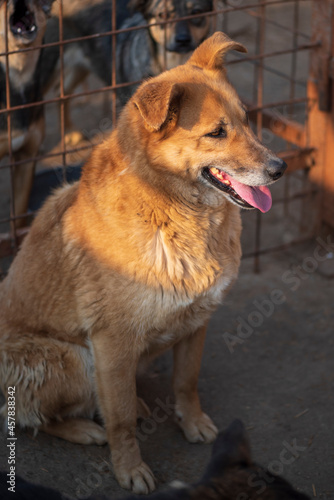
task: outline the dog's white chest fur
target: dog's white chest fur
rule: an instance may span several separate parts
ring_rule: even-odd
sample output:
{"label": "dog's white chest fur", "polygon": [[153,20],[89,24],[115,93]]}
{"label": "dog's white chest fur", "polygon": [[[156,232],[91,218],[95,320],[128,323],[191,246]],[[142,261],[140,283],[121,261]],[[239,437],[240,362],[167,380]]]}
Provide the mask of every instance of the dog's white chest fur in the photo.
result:
{"label": "dog's white chest fur", "polygon": [[[231,275],[227,276],[221,275],[212,287],[198,296],[190,298],[174,293],[164,293],[154,297],[154,292],[148,294],[141,301],[142,306],[139,314],[142,320],[138,325],[137,336],[142,337],[146,337],[153,350],[159,346],[167,348],[185,336],[194,333],[207,322],[211,315],[218,305],[222,302],[225,292],[236,277]],[[144,317],[147,321],[142,321]]]}

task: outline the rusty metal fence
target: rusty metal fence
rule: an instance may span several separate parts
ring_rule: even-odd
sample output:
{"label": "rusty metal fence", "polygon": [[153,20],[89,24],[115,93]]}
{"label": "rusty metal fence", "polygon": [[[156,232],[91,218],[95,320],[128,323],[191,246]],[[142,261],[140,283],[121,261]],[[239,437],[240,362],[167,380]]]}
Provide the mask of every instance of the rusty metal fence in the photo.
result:
{"label": "rusty metal fence", "polygon": [[[330,165],[333,131],[331,71],[333,71],[332,58],[332,27],[333,5],[331,0],[215,0],[211,11],[182,17],[183,21],[204,16],[211,20],[211,31],[222,30],[248,47],[248,55],[231,54],[227,62],[229,77],[248,107],[250,119],[259,138],[288,162],[288,175],[273,188],[273,208],[269,214],[262,215],[253,211],[243,213],[245,231],[243,238],[244,257],[253,258],[255,270],[259,270],[259,260],[261,255],[310,239],[319,231],[320,224],[334,225],[333,197],[334,183]],[[152,25],[161,26],[166,36],[166,27],[178,19],[168,19],[167,0],[162,0],[166,17],[151,24],[150,28],[141,26],[119,29],[116,22],[117,0],[112,0],[111,31],[64,39],[63,14],[65,0],[58,0],[53,7],[58,9],[59,25],[59,41],[42,45],[46,47],[59,46],[59,95],[48,95],[37,101],[15,106],[11,104],[10,93],[9,58],[19,52],[39,50],[40,46],[9,51],[7,22],[5,33],[5,50],[0,56],[5,68],[6,104],[0,111],[7,123],[8,155],[0,162],[1,190],[2,202],[0,207],[0,260],[15,254],[28,229],[27,218],[31,213],[15,213],[14,170],[26,163],[36,162],[38,170],[46,165],[60,165],[64,182],[71,163],[71,155],[82,159],[100,137],[83,144],[69,145],[66,140],[65,106],[89,108],[95,105],[93,99],[103,94],[107,99],[97,104],[101,109],[98,122],[107,118],[115,124],[118,111],[116,91],[139,82],[117,83],[116,55],[118,34],[126,31],[151,29]],[[64,83],[66,70],[65,54],[69,46],[94,38],[111,37],[111,84],[94,83],[94,88],[82,88],[66,95]],[[56,151],[44,145],[33,158],[16,159],[12,147],[12,115],[16,110],[44,106],[47,126],[45,142],[48,143],[48,122],[57,121],[52,114],[58,106],[60,114],[58,130],[59,145]],[[6,19],[8,6],[6,1],[3,14]],[[7,267],[0,262],[0,272]],[[80,121],[85,124],[85,111]]]}

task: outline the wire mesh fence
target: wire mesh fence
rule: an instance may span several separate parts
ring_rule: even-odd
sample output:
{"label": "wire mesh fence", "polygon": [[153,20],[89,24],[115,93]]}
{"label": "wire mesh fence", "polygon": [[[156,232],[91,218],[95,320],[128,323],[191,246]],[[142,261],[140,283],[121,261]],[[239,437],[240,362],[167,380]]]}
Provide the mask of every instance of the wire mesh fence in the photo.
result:
{"label": "wire mesh fence", "polygon": [[[189,51],[215,30],[221,30],[248,47],[248,54],[231,54],[226,63],[229,77],[249,110],[249,118],[260,140],[288,163],[288,172],[283,181],[273,186],[273,209],[267,214],[244,212],[243,257],[253,258],[255,270],[259,270],[260,255],[314,237],[319,223],[320,187],[310,181],[309,172],[316,162],[315,147],[310,138],[308,123],[310,110],[319,104],[308,95],[309,57],[322,46],[322,41],[312,36],[311,13],[314,3],[310,0],[239,0],[180,2],[170,0],[134,1],[132,10],[121,0],[50,1],[51,17],[45,17],[45,2],[40,1],[42,12],[34,11],[29,0],[11,1],[0,2],[1,23],[4,27],[0,51],[1,72],[0,147],[0,270],[6,270],[5,258],[14,255],[28,230],[33,216],[51,187],[78,178],[81,166],[94,145],[102,140],[115,123],[125,101],[141,80],[185,61],[189,56]],[[27,29],[33,17],[35,30],[40,30],[43,36],[27,39],[25,43],[17,42],[17,29]],[[19,28],[15,20],[24,9],[24,15]],[[36,87],[27,97],[25,88]]]}

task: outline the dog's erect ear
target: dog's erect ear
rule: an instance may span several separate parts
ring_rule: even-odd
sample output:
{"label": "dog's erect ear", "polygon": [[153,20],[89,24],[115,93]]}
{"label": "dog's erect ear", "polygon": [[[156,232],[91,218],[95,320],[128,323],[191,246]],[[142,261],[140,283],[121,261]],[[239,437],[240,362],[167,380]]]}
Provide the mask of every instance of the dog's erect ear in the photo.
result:
{"label": "dog's erect ear", "polygon": [[184,90],[182,86],[178,84],[166,81],[154,81],[145,84],[137,91],[133,98],[133,102],[138,109],[142,117],[147,125],[156,131],[160,130],[169,117],[175,117],[175,103],[181,96]]}
{"label": "dog's erect ear", "polygon": [[241,44],[232,40],[222,32],[216,32],[209,38],[202,43],[194,52],[188,62],[189,63],[199,67],[214,70],[221,70],[223,66],[225,56],[229,51],[234,50],[241,52],[247,52],[247,49]]}
{"label": "dog's erect ear", "polygon": [[39,2],[43,10],[46,15],[50,15],[51,13],[52,4],[53,4],[55,0],[39,0]]}
{"label": "dog's erect ear", "polygon": [[220,432],[213,446],[211,461],[203,477],[203,480],[209,480],[215,478],[223,477],[225,471],[230,467],[241,465],[250,465],[252,462],[250,445],[244,424],[240,420],[236,419],[230,425],[225,432]]}
{"label": "dog's erect ear", "polygon": [[127,8],[132,12],[136,11],[141,13],[144,14],[148,12],[149,6],[148,4],[151,3],[146,0],[130,0],[127,5]]}

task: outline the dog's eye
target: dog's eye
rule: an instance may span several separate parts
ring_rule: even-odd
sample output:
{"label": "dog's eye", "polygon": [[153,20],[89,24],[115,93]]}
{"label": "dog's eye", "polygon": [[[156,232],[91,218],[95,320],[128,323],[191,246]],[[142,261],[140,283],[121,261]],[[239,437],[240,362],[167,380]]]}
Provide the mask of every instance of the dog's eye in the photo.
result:
{"label": "dog's eye", "polygon": [[156,17],[161,21],[170,19],[174,17],[175,13],[175,9],[171,10],[167,10],[169,11],[167,12],[164,10],[159,12]]}
{"label": "dog's eye", "polygon": [[222,126],[214,131],[206,135],[209,137],[219,138],[223,138],[227,137],[227,133],[225,129]]}
{"label": "dog's eye", "polygon": [[[197,26],[199,26],[205,22],[205,18],[203,17],[196,17],[198,18],[191,19],[191,23]],[[190,14],[191,15],[198,15],[203,13],[203,11],[199,9],[193,9]]]}

